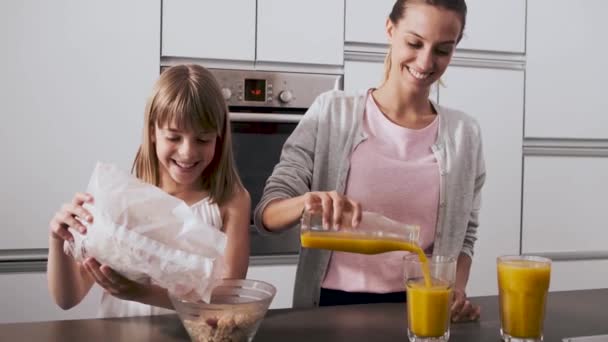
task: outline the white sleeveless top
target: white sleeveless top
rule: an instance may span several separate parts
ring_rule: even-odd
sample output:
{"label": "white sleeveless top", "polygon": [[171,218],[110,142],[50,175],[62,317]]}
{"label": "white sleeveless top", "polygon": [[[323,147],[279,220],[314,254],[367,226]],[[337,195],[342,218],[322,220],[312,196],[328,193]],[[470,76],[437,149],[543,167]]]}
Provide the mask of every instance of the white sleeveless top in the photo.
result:
{"label": "white sleeveless top", "polygon": [[[102,292],[101,305],[98,314],[99,318],[110,317],[147,316],[174,313],[174,311],[133,301],[128,301],[117,298],[104,291]],[[205,222],[221,230],[222,224],[221,212],[217,203],[212,203],[208,196],[200,201],[192,205],[191,208],[195,214],[199,215]]]}

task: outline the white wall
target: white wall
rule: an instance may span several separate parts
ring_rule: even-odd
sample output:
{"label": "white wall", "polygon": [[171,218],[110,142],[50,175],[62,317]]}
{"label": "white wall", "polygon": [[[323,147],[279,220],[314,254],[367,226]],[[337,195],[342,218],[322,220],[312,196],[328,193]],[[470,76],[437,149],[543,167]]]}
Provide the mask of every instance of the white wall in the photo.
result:
{"label": "white wall", "polygon": [[160,0],[114,1],[87,2],[63,0],[59,1],[25,0],[25,1],[0,1],[0,41],[3,45],[0,57],[0,152],[2,156],[2,168],[0,180],[0,215],[2,219],[4,236],[0,241],[0,249],[18,249],[43,248],[47,247],[48,223],[53,213],[77,191],[84,191],[95,162],[99,160],[114,162],[129,170],[140,140],[145,102],[159,73],[160,35]]}

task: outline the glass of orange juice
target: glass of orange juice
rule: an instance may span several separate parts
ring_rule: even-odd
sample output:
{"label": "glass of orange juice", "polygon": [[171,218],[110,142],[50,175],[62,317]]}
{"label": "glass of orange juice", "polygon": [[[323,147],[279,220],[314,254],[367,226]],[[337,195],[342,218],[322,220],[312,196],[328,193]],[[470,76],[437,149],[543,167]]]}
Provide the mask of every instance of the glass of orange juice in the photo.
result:
{"label": "glass of orange juice", "polygon": [[452,292],[455,280],[456,268],[456,262],[454,258],[441,256],[427,256],[425,260],[414,254],[404,257],[404,264],[407,298],[408,339],[412,342],[441,342],[448,341],[450,333],[450,310],[452,299]]}
{"label": "glass of orange juice", "polygon": [[551,260],[546,258],[535,256],[514,255],[510,256],[501,256],[497,258],[497,268],[501,325],[501,334],[504,341],[511,342],[534,342],[543,340],[543,326],[546,300],[550,282]]}

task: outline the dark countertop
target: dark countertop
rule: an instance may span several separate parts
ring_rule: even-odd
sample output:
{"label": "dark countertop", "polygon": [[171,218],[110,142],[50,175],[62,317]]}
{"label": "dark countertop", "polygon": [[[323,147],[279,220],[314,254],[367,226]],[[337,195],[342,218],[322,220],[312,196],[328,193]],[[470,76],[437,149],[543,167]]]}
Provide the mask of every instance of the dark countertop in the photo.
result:
{"label": "dark countertop", "polygon": [[[404,304],[371,304],[365,305],[330,307],[303,310],[285,309],[269,311],[258,332],[255,341],[313,341],[317,342],[330,341],[366,342],[373,341],[407,341],[406,328],[406,311]],[[175,314],[165,316],[63,321],[9,324],[0,324],[0,341],[142,341],[188,341],[188,337]],[[545,324],[545,342],[559,342],[566,337],[608,334],[608,289],[579,291],[555,292],[549,294]],[[452,324],[451,342],[500,341],[499,332],[498,300],[496,296],[474,298],[482,307],[482,317],[479,322]]]}

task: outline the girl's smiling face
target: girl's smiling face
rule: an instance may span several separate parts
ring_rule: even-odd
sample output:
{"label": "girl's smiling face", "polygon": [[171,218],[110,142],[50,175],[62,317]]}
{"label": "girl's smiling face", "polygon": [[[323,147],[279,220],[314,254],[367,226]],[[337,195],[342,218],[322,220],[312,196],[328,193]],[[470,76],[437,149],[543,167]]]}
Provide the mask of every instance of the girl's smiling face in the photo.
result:
{"label": "girl's smiling face", "polygon": [[195,132],[191,130],[178,129],[176,125],[166,125],[166,127],[159,127],[157,124],[154,130],[154,142],[156,146],[156,152],[159,163],[161,183],[163,188],[170,186],[177,189],[188,186],[190,190],[199,190],[200,178],[206,167],[210,165],[213,160],[216,148],[217,132]]}

